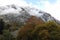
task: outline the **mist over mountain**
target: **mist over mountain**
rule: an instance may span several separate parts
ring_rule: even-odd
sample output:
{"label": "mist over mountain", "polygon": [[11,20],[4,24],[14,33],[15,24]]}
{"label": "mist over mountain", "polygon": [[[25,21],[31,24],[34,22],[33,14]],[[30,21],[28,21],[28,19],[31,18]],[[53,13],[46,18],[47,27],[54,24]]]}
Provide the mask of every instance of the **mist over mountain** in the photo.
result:
{"label": "mist over mountain", "polygon": [[52,21],[54,21],[60,24],[60,21],[59,21],[52,16],[48,13],[43,11],[36,8],[30,7],[20,7],[16,5],[8,5],[0,7],[0,18],[3,18],[5,20],[3,21],[10,22],[14,22],[21,23],[25,23],[28,19],[29,18],[32,16],[34,16],[41,19],[45,22]]}

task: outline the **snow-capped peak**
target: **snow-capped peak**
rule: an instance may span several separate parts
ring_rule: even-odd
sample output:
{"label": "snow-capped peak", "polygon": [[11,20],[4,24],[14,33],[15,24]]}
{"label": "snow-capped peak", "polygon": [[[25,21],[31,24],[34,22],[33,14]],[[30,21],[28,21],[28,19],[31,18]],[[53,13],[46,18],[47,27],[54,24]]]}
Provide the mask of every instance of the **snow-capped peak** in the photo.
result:
{"label": "snow-capped peak", "polygon": [[19,21],[17,22],[21,21],[19,22],[25,22],[27,19],[28,18],[31,16],[35,16],[39,18],[40,18],[45,22],[52,20],[55,20],[56,22],[55,18],[50,15],[50,14],[40,10],[32,7],[27,6],[29,7],[22,7],[15,5],[8,5],[6,6],[0,7],[0,15],[5,15],[4,18],[14,21]]}
{"label": "snow-capped peak", "polygon": [[39,13],[44,13],[38,9],[31,7],[27,6],[29,7],[22,7],[12,4],[14,5],[8,5],[0,7],[0,14],[12,13],[17,13],[18,14],[22,11],[26,11],[31,15],[38,15],[39,17]]}

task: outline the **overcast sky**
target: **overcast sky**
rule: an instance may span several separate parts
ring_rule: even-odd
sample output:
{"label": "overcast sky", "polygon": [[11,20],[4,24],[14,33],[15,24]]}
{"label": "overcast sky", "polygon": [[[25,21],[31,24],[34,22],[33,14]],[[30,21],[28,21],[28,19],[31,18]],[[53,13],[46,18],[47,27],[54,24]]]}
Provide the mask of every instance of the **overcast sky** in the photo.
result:
{"label": "overcast sky", "polygon": [[0,0],[0,6],[10,5],[13,4],[21,6],[32,6],[40,9],[41,10],[42,10],[49,13],[54,17],[59,20],[60,20],[60,0]]}

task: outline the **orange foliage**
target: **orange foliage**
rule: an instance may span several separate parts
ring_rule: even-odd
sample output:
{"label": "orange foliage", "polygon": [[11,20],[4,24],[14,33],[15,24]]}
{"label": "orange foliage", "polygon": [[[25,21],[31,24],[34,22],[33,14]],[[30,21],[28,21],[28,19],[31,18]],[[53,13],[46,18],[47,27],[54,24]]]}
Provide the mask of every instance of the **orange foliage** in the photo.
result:
{"label": "orange foliage", "polygon": [[43,20],[41,20],[34,16],[30,16],[32,17],[27,20],[29,21],[26,21],[26,23],[22,29],[21,28],[21,33],[25,34],[26,32],[34,29],[35,25],[44,24]]}
{"label": "orange foliage", "polygon": [[44,24],[44,21],[43,20],[38,18],[34,16],[30,16],[32,17],[28,18],[28,22],[27,20],[26,23],[29,23],[38,24],[36,25],[40,24]]}
{"label": "orange foliage", "polygon": [[[25,27],[20,28],[22,29],[20,30],[18,36],[19,34],[21,35],[17,37],[18,39],[19,40],[19,37],[22,37],[24,40],[28,39],[26,38],[27,32],[29,33],[30,32],[34,29],[36,25],[43,24],[44,24],[44,21],[34,16],[30,16],[32,17],[28,18],[28,22],[27,20],[25,25],[23,26]],[[22,38],[20,38],[20,39],[21,39]]]}

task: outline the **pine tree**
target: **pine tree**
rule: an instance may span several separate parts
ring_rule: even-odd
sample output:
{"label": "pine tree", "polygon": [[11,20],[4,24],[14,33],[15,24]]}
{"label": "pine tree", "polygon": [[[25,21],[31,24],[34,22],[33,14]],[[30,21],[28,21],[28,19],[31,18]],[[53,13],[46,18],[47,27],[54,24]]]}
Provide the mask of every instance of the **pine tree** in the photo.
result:
{"label": "pine tree", "polygon": [[4,23],[3,19],[0,19],[0,34],[2,34],[3,33]]}

